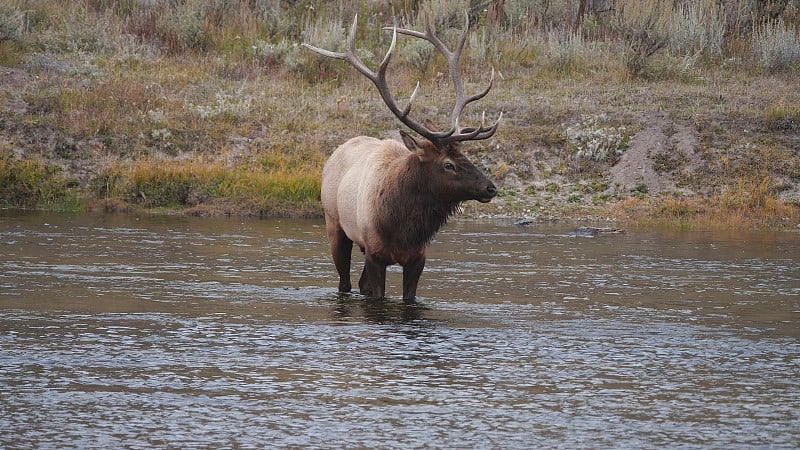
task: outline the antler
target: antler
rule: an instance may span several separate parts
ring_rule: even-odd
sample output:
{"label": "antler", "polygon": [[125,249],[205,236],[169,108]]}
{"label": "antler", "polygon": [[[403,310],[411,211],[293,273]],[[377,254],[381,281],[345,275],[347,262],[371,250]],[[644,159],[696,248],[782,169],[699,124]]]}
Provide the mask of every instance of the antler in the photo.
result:
{"label": "antler", "polygon": [[[356,15],[347,39],[347,49],[342,53],[333,52],[302,43],[304,47],[323,56],[347,61],[371,81],[377,88],[384,102],[396,117],[409,128],[431,141],[439,149],[453,142],[489,139],[495,132],[502,117],[502,112],[493,126],[485,126],[485,112],[482,117],[481,127],[460,129],[459,123],[460,117],[466,105],[487,95],[493,85],[494,77],[494,69],[492,69],[491,78],[488,87],[480,93],[469,97],[465,96],[458,63],[466,40],[469,26],[468,16],[465,12],[466,21],[464,30],[455,52],[451,52],[441,40],[433,33],[430,21],[426,21],[426,33],[394,27],[386,28],[393,30],[392,42],[377,71],[371,71],[356,55],[354,39],[358,19]],[[397,33],[421,38],[431,42],[447,61],[456,96],[455,104],[451,115],[452,125],[450,130],[442,132],[429,129],[410,117],[409,113],[419,88],[419,81],[413,92],[406,107],[401,111],[389,90],[386,78],[386,71],[396,45]]]}
{"label": "antler", "polygon": [[422,33],[414,30],[402,29],[395,29],[399,33],[427,40],[444,56],[448,64],[450,76],[452,81],[456,96],[455,104],[451,115],[452,127],[447,133],[451,136],[446,138],[447,142],[488,139],[494,134],[502,117],[502,112],[496,122],[490,126],[485,126],[485,112],[482,116],[481,126],[477,128],[461,129],[459,125],[460,116],[467,104],[480,99],[487,95],[493,86],[495,72],[493,67],[489,83],[484,91],[469,97],[465,97],[459,66],[459,60],[467,38],[469,27],[469,15],[465,11],[465,26],[455,51],[450,51],[444,43],[433,33],[430,19],[426,17],[426,32]]}

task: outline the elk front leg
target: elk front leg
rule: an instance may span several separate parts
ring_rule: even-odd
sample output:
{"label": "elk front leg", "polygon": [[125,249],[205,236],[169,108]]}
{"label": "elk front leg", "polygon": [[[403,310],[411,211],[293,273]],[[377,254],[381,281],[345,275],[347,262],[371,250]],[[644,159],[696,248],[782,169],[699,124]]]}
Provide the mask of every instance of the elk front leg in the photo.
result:
{"label": "elk front leg", "polygon": [[367,297],[371,297],[372,293],[371,286],[368,276],[367,271],[367,266],[365,262],[365,264],[362,273],[359,279],[359,288],[361,294]]}
{"label": "elk front leg", "polygon": [[359,284],[362,294],[373,300],[381,300],[385,298],[385,292],[386,270],[387,264],[367,251],[365,261],[365,266]]}
{"label": "elk front leg", "polygon": [[327,228],[331,251],[332,256],[340,279],[338,290],[342,293],[347,293],[351,291],[350,269],[351,263],[353,241],[348,238],[342,229],[335,225],[329,224]]}
{"label": "elk front leg", "polygon": [[424,253],[417,258],[407,262],[403,267],[403,300],[407,302],[413,302],[416,296],[416,292],[419,280],[420,277],[423,271],[426,259]]}

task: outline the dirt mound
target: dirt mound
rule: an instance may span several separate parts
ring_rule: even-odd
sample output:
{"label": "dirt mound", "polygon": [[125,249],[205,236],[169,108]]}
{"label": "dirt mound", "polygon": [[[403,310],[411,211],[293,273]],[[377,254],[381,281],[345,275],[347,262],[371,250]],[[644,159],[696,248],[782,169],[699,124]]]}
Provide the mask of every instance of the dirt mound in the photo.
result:
{"label": "dirt mound", "polygon": [[680,180],[690,175],[700,166],[701,162],[697,154],[699,143],[699,135],[693,127],[672,120],[663,115],[653,114],[646,121],[649,125],[631,138],[629,147],[622,155],[618,163],[611,168],[609,176],[610,189],[619,192],[640,192],[655,195],[667,193],[676,193],[684,195],[695,194],[690,189],[682,185]]}

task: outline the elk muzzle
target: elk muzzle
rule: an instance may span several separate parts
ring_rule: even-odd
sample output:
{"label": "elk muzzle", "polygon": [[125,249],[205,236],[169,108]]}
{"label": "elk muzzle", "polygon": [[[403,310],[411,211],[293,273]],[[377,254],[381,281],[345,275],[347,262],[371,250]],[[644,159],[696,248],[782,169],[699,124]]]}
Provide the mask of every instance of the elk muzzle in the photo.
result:
{"label": "elk muzzle", "polygon": [[484,196],[476,198],[480,203],[487,203],[491,201],[498,193],[496,186],[490,180],[485,189]]}

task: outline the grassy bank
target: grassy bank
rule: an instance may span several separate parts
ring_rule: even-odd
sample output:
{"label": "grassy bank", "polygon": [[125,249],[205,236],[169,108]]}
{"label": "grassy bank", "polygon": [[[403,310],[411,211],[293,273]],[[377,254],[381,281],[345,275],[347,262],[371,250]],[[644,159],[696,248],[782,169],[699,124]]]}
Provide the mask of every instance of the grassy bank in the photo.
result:
{"label": "grassy bank", "polygon": [[[579,0],[482,2],[446,1],[360,2],[278,2],[203,0],[180,1],[90,0],[72,2],[0,0],[0,203],[13,207],[175,210],[198,214],[319,215],[319,171],[333,148],[356,134],[390,137],[399,126],[366,80],[345,64],[319,58],[298,46],[302,41],[341,51],[348,22],[359,13],[357,44],[367,64],[378,65],[391,36],[380,28],[396,21],[419,30],[428,16],[446,39],[462,26],[465,9],[473,25],[462,65],[469,91],[481,90],[493,66],[500,74],[491,94],[463,115],[464,125],[477,123],[484,108],[488,121],[504,112],[501,128],[492,139],[467,145],[467,153],[501,187],[501,197],[490,205],[469,205],[467,213],[544,217],[609,217],[633,223],[674,223],[684,227],[797,227],[800,198],[800,47],[798,2],[686,2],[644,1],[593,2],[594,8],[581,10]],[[442,123],[447,122],[452,98],[443,61],[427,45],[402,37],[389,75],[393,91],[401,101],[421,82],[413,114]]]}

